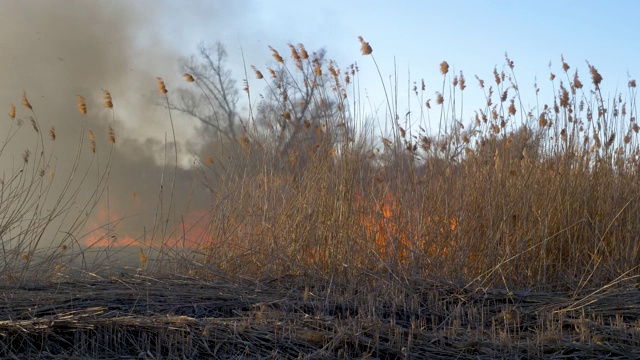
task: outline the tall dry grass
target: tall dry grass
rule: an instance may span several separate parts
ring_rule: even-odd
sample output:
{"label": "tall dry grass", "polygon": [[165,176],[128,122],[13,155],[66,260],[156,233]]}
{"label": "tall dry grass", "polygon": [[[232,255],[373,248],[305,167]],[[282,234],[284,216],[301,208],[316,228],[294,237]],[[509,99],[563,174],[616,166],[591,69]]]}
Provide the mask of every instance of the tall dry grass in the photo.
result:
{"label": "tall dry grass", "polygon": [[[347,288],[371,284],[409,285],[430,277],[474,287],[534,288],[566,288],[574,290],[624,283],[638,275],[640,220],[638,172],[639,168],[636,80],[629,80],[627,92],[606,99],[601,88],[606,83],[595,67],[588,64],[590,79],[585,80],[562,59],[562,67],[550,75],[548,85],[555,95],[548,99],[536,99],[537,108],[524,108],[513,60],[506,57],[503,69],[494,68],[489,81],[476,76],[476,85],[470,84],[462,73],[452,74],[446,61],[437,68],[443,80],[436,93],[427,92],[424,81],[415,81],[404,109],[398,104],[398,90],[385,88],[371,45],[361,38],[362,61],[341,68],[321,52],[309,53],[302,44],[288,46],[289,57],[270,47],[275,63],[266,69],[252,68],[255,78],[245,78],[244,89],[250,106],[248,114],[239,114],[239,136],[234,141],[220,140],[220,153],[205,158],[198,166],[212,205],[198,220],[207,229],[200,246],[188,253],[163,241],[149,242],[139,253],[140,268],[149,273],[167,271],[207,277],[241,277],[267,279],[294,276]],[[11,176],[4,178],[1,190],[3,273],[7,279],[22,277],[27,269],[61,268],[84,256],[78,241],[87,218],[79,215],[65,229],[57,228],[53,247],[41,247],[41,240],[56,219],[66,216],[78,190],[97,168],[97,187],[81,209],[88,215],[108,188],[115,134],[112,126],[106,136],[111,148],[106,165],[79,167],[81,157],[96,154],[96,135],[86,127],[87,106],[80,95],[77,106],[84,123],[74,164],[59,193],[52,194],[49,176],[56,168],[26,93],[22,101],[26,112],[21,119],[31,121],[37,138]],[[360,82],[364,72],[378,74],[386,97],[386,118],[363,110]],[[170,220],[178,224],[172,185],[168,184],[159,204],[154,233],[156,240],[168,236]],[[484,106],[469,110],[464,106],[470,90],[484,97]],[[171,94],[159,77],[158,91],[171,110]],[[191,74],[183,74],[188,86],[198,86],[200,80]],[[105,92],[103,105],[113,112],[111,94]],[[398,113],[420,114],[400,124]],[[42,204],[53,199],[54,211],[44,212]],[[13,125],[17,118],[13,104],[8,111]],[[55,128],[50,129],[50,142],[55,143]],[[108,268],[111,256],[99,264]],[[19,129],[12,127],[6,141]]]}
{"label": "tall dry grass", "polygon": [[[178,148],[174,146],[174,170],[163,167],[153,225],[129,245],[137,257],[138,275],[120,274],[124,250],[111,245],[112,222],[93,230],[86,227],[104,194],[109,212],[111,166],[117,146],[114,103],[109,91],[103,93],[104,106],[113,119],[103,135],[91,128],[92,110],[81,95],[77,97],[79,140],[67,173],[57,171],[55,145],[62,137],[53,126],[45,137],[33,105],[24,93],[20,110],[10,104],[0,160],[11,165],[0,178],[0,283],[5,297],[1,354],[8,357],[225,357],[429,357],[452,358],[551,356],[638,358],[636,312],[640,222],[640,161],[635,80],[629,80],[627,93],[605,98],[601,87],[607,84],[594,66],[588,64],[590,80],[582,80],[566,61],[548,77],[553,98],[536,100],[537,108],[524,108],[513,61],[506,56],[503,69],[493,69],[491,82],[476,75],[477,86],[468,83],[463,73],[452,74],[446,60],[436,69],[443,78],[436,93],[427,92],[425,81],[415,81],[403,109],[396,88],[386,88],[371,45],[360,37],[362,61],[342,69],[321,52],[309,53],[302,44],[289,44],[289,57],[270,47],[276,65],[263,70],[252,66],[255,79],[244,79],[249,114],[225,114],[239,119],[237,137],[221,136],[197,166],[211,205],[186,222],[177,205]],[[363,111],[360,80],[370,72],[380,77],[386,112],[383,117]],[[157,77],[159,96],[167,108],[173,143],[177,143],[173,120],[172,91]],[[34,136],[16,156],[8,152],[22,131]],[[203,230],[192,248],[186,246],[188,226]],[[470,90],[482,95],[482,107],[467,110]],[[207,93],[198,76],[183,74],[187,84]],[[418,114],[400,122],[399,113]],[[44,280],[57,282],[44,285],[32,284]]]}
{"label": "tall dry grass", "polygon": [[[276,67],[263,70],[253,67],[257,79],[247,79],[244,91],[251,96],[255,88],[266,88],[265,101],[252,104],[259,109],[248,121],[262,126],[245,129],[237,143],[229,145],[230,160],[202,165],[203,174],[209,174],[215,192],[210,223],[214,241],[200,249],[203,261],[190,270],[205,274],[208,269],[252,277],[308,276],[318,280],[347,285],[385,282],[407,284],[426,278],[439,278],[475,287],[538,288],[567,288],[575,290],[622,283],[638,275],[639,239],[638,132],[635,81],[630,79],[626,93],[604,99],[602,77],[594,66],[588,64],[590,81],[583,81],[564,59],[557,76],[551,72],[548,85],[555,95],[548,99],[536,99],[538,108],[524,109],[513,60],[507,57],[503,69],[493,69],[491,81],[476,76],[477,85],[468,84],[463,73],[451,74],[447,62],[441,63],[442,89],[433,95],[426,92],[424,82],[416,81],[408,102],[420,109],[408,109],[419,116],[414,127],[399,124],[397,95],[387,93],[388,117],[383,119],[362,112],[359,82],[363,71],[379,71],[374,57],[340,70],[337,64],[306,53],[303,45],[290,45],[291,56],[287,59],[271,47]],[[472,111],[464,108],[464,96],[470,91],[483,94],[485,105]],[[371,46],[361,38],[362,54],[373,56]],[[378,124],[384,122],[393,125],[386,134]],[[435,130],[427,132],[429,118]]]}
{"label": "tall dry grass", "polygon": [[[89,115],[84,97],[77,95],[77,108],[79,112],[78,128],[80,135],[75,153],[66,162],[65,171],[59,172],[56,144],[60,135],[53,126],[48,131],[48,139],[42,134],[48,130],[41,128],[37,113],[37,104],[31,103],[25,91],[21,99],[22,109],[17,109],[14,104],[9,104],[8,121],[3,124],[5,138],[0,149],[0,158],[4,167],[0,181],[0,222],[1,258],[0,273],[3,281],[17,284],[33,281],[46,281],[60,279],[69,274],[80,274],[92,271],[105,249],[92,249],[81,243],[86,224],[107,186],[113,148],[106,154],[106,162],[100,165],[95,134],[88,126],[87,119]],[[105,101],[105,107],[112,108],[110,93],[106,92]],[[23,147],[20,161],[11,151]],[[109,133],[109,142],[115,144],[115,132]],[[32,137],[32,142],[23,142],[21,136]]]}

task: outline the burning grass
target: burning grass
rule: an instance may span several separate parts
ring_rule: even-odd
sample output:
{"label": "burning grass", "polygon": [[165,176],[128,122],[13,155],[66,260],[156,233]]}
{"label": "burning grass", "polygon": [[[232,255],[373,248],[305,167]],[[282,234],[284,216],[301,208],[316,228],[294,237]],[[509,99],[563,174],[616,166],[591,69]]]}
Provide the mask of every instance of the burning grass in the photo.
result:
{"label": "burning grass", "polygon": [[[218,82],[200,67],[185,68],[185,82],[205,98],[205,117],[218,129],[219,152],[203,153],[197,168],[211,206],[177,215],[174,188],[179,154],[176,146],[173,178],[162,176],[155,223],[150,230],[113,239],[113,230],[125,216],[113,216],[116,203],[102,203],[115,143],[115,121],[105,138],[111,149],[106,167],[98,167],[98,186],[82,210],[101,216],[107,224],[84,230],[94,220],[79,215],[50,245],[41,242],[54,220],[67,212],[82,168],[74,165],[52,215],[40,210],[48,195],[44,173],[54,174],[33,107],[24,93],[22,100],[39,141],[23,153],[23,165],[12,179],[3,180],[0,208],[2,219],[4,299],[0,329],[3,356],[159,357],[227,357],[392,358],[599,357],[638,358],[638,265],[640,258],[639,149],[635,81],[630,79],[627,94],[602,98],[603,77],[590,63],[591,90],[562,58],[562,76],[548,76],[555,95],[535,109],[524,109],[512,59],[506,57],[503,69],[494,68],[492,83],[476,76],[483,105],[470,113],[461,106],[471,88],[462,73],[452,74],[445,60],[439,66],[442,82],[439,92],[427,93],[424,80],[414,82],[411,102],[421,107],[405,113],[387,92],[386,118],[363,113],[357,99],[362,66],[355,63],[342,70],[321,51],[308,53],[303,45],[290,45],[290,60],[271,47],[275,68],[251,68],[267,93],[252,101],[254,82],[246,78],[243,84],[249,105],[249,114],[236,114],[224,97],[234,92],[207,93],[234,83]],[[83,124],[76,162],[83,156],[96,157],[100,154],[99,138]],[[158,76],[158,91],[167,107],[174,143],[173,112],[182,110]],[[80,94],[77,106],[83,121],[91,114]],[[128,253],[134,275],[120,265],[118,255]],[[375,59],[371,45],[360,37],[362,55]],[[104,107],[113,114],[112,94],[104,90]],[[12,104],[8,111],[12,123],[21,120]],[[372,125],[377,122],[388,122],[388,134]],[[56,129],[50,128],[50,141],[56,140]],[[408,114],[401,124],[398,113]]]}

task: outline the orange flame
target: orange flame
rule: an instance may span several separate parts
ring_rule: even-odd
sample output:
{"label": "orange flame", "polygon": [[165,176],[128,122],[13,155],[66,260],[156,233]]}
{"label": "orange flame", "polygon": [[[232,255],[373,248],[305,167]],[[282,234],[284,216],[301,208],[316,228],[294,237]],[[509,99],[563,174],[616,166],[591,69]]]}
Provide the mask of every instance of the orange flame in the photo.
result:
{"label": "orange flame", "polygon": [[[122,211],[117,201],[111,200],[108,207],[105,200],[97,207],[93,220],[89,222],[90,233],[84,237],[83,242],[85,246],[94,247],[117,247],[158,245],[194,249],[211,244],[213,240],[208,214],[205,209],[198,209],[187,212],[180,219],[176,219],[174,227],[168,231],[168,236],[163,239],[152,239],[145,236],[144,229],[134,229],[140,232],[139,237],[129,233],[119,233],[127,216],[128,211]],[[142,201],[137,193],[132,193],[131,206],[137,213],[143,210]],[[130,224],[125,228],[131,228]]]}
{"label": "orange flame", "polygon": [[93,219],[89,222],[87,227],[92,230],[83,238],[84,245],[90,247],[125,247],[135,245],[141,245],[141,241],[127,234],[122,235],[117,232],[119,226],[126,216],[121,215],[127,212],[121,212],[119,202],[115,199],[110,199],[109,203],[105,200],[96,208]]}
{"label": "orange flame", "polygon": [[[380,201],[365,200],[363,195],[356,195],[353,208],[357,210],[358,221],[364,231],[361,235],[370,242],[372,250],[385,262],[404,264],[409,264],[415,256],[441,257],[452,253],[456,246],[455,232],[459,229],[458,219],[454,217],[445,218],[438,215],[434,215],[424,218],[424,215],[411,211],[403,211],[401,204],[392,194],[387,194]],[[310,249],[309,262],[321,267],[332,262],[332,253],[323,250],[322,245],[318,245]],[[367,205],[372,202],[373,206]]]}
{"label": "orange flame", "polygon": [[430,233],[412,233],[412,223],[418,223],[417,214],[409,213],[400,215],[402,208],[393,195],[387,194],[381,202],[377,204],[378,214],[363,214],[360,219],[366,230],[367,237],[373,239],[375,251],[385,260],[394,260],[404,263],[409,263],[412,254],[424,254],[432,256],[438,256],[447,255],[455,247],[455,240],[452,235],[458,227],[458,220],[454,217],[446,219],[436,215],[428,217],[421,228],[425,228]]}

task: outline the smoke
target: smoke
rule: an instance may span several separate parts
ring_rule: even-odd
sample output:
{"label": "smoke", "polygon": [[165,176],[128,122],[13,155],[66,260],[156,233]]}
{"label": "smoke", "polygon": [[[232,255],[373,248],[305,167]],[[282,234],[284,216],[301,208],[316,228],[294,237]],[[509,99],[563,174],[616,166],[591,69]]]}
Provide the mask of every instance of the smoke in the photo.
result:
{"label": "smoke", "polygon": [[[170,91],[184,84],[179,73],[179,59],[191,55],[176,47],[175,40],[184,35],[160,31],[168,11],[175,11],[175,5],[154,1],[99,1],[67,0],[63,1],[5,0],[0,5],[0,107],[8,110],[12,102],[17,108],[16,121],[11,122],[5,110],[0,114],[0,140],[5,147],[0,154],[0,172],[7,176],[23,161],[22,156],[27,148],[33,153],[38,135],[30,125],[31,112],[21,106],[21,97],[25,90],[34,110],[47,154],[54,154],[45,171],[52,174],[57,182],[52,188],[52,193],[62,190],[70,172],[76,172],[73,184],[80,184],[78,177],[86,175],[77,196],[77,204],[81,204],[91,198],[109,159],[111,145],[107,140],[109,126],[115,127],[116,140],[108,183],[100,203],[96,205],[96,215],[88,222],[85,235],[115,238],[126,235],[137,237],[158,221],[161,204],[166,209],[174,169],[172,139],[168,111],[160,105],[164,100],[156,89],[156,76],[163,76]],[[177,167],[173,209],[175,215],[188,214],[190,208],[204,208],[207,204],[197,172],[184,167]],[[175,113],[176,131],[181,164],[190,161],[188,141],[196,136],[196,120],[184,118]],[[196,7],[203,21],[206,12],[208,25],[229,18],[241,7],[235,2],[227,9],[204,3],[181,5]],[[88,110],[86,122],[76,108],[76,95],[85,96]],[[113,98],[114,112],[102,106],[103,89],[108,90]],[[185,11],[176,15],[173,29],[180,29],[180,15],[186,20],[194,12]],[[96,154],[91,153],[87,130],[95,132]],[[71,167],[80,148],[82,161],[76,170]],[[90,210],[71,203],[69,210],[79,212]],[[47,132],[55,127],[56,141],[48,140]],[[194,53],[199,39],[194,39],[189,49]],[[17,131],[15,136],[5,142],[5,137],[11,131]],[[200,138],[196,143],[206,145]],[[78,143],[83,135],[85,143]]]}

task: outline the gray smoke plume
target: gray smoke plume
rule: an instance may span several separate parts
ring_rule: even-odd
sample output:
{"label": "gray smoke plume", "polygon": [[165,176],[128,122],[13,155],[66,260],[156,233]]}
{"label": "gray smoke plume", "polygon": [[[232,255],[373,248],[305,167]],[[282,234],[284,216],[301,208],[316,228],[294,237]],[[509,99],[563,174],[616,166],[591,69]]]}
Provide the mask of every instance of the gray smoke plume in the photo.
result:
{"label": "gray smoke plume", "polygon": [[[156,76],[163,76],[170,91],[184,84],[179,72],[179,59],[191,54],[180,53],[165,37],[167,33],[155,31],[162,28],[162,21],[171,2],[149,1],[5,0],[0,3],[0,108],[7,109],[0,114],[0,173],[7,179],[21,166],[27,149],[32,163],[37,157],[37,138],[42,135],[46,159],[51,154],[50,161],[33,164],[37,172],[41,171],[54,180],[47,204],[51,203],[62,189],[71,172],[75,173],[69,193],[79,189],[76,199],[67,205],[70,212],[80,214],[92,209],[80,206],[90,200],[108,161],[111,145],[107,139],[110,125],[115,128],[116,141],[108,183],[100,203],[95,204],[94,213],[80,234],[108,239],[115,244],[126,236],[141,237],[158,240],[172,231],[172,224],[166,224],[163,234],[152,235],[151,225],[158,224],[160,206],[166,213],[174,167],[172,138],[168,112],[160,105],[164,100],[156,89]],[[204,191],[198,173],[185,167],[178,167],[176,175],[173,209],[176,218],[188,216],[189,212],[207,207],[206,195],[186,195]],[[199,2],[183,5],[197,8],[196,14],[209,25],[217,19],[224,19],[239,8],[238,1],[226,9],[220,5]],[[189,155],[183,149],[191,148],[187,140],[195,136],[195,120],[182,118],[176,113],[176,133],[182,163],[189,162]],[[78,94],[85,97],[88,111],[83,128],[83,117],[76,107]],[[34,111],[38,134],[31,125],[32,113],[21,104],[24,90]],[[108,90],[113,98],[114,112],[104,108],[102,89]],[[96,154],[91,153],[88,130],[95,134]],[[59,233],[42,240],[58,247]],[[80,145],[81,159],[78,169],[71,168]],[[16,107],[16,120],[11,121],[8,113],[11,103]],[[55,127],[56,139],[51,142],[48,132]],[[200,39],[195,39],[189,48],[194,52]],[[195,139],[206,147],[207,139]],[[53,230],[59,232],[67,231],[64,226]],[[14,131],[16,136],[5,140]],[[182,13],[182,21],[189,18]],[[174,21],[180,21],[179,13]],[[79,145],[82,136],[85,143]]]}

